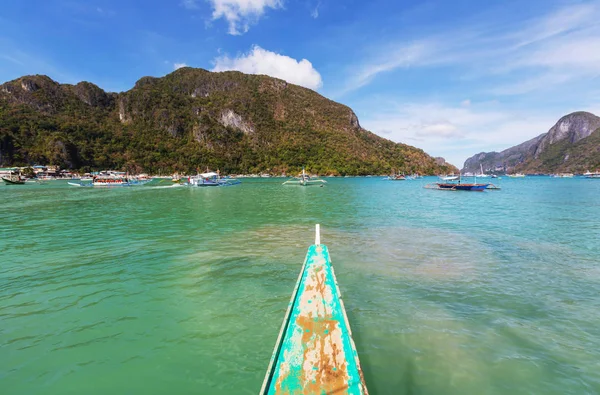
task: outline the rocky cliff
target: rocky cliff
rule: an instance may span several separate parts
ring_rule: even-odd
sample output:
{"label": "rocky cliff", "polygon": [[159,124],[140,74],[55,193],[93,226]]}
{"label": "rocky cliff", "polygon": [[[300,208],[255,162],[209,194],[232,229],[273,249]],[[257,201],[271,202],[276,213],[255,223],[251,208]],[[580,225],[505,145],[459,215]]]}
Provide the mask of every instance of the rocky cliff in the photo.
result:
{"label": "rocky cliff", "polygon": [[396,144],[362,128],[356,115],[350,108],[330,100],[311,90],[271,77],[231,72],[214,73],[202,69],[182,68],[162,78],[146,77],[140,79],[131,90],[121,93],[108,93],[91,83],[83,82],[76,85],[60,84],[45,76],[28,76],[0,85],[0,165],[24,165],[38,163],[51,163],[73,168],[118,168],[133,171],[165,172],[178,171],[189,172],[208,167],[228,172],[294,172],[306,166],[313,172],[324,174],[362,174],[385,173],[392,170],[428,174],[450,172],[457,169],[445,163],[439,163],[421,150],[404,144]]}
{"label": "rocky cliff", "polygon": [[588,112],[575,112],[561,118],[549,131],[523,143],[500,152],[483,152],[466,159],[463,169],[464,172],[478,172],[481,164],[486,172],[495,170],[511,172],[515,171],[535,173],[580,172],[600,166],[600,156],[593,154],[600,149],[597,140],[597,136],[600,132],[600,118]]}

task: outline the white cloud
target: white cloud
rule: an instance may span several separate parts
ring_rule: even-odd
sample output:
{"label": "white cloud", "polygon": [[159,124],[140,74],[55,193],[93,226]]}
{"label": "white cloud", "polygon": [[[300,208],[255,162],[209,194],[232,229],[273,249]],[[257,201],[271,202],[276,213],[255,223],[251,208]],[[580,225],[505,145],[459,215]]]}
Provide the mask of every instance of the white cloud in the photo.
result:
{"label": "white cloud", "polygon": [[[229,26],[228,33],[232,35],[239,35],[247,32],[251,24],[256,22],[264,13],[267,8],[276,9],[283,6],[283,0],[207,0],[213,7],[212,20],[225,18]],[[185,4],[190,3],[196,5],[195,0],[184,0],[184,6],[191,8]]]}
{"label": "white cloud", "polygon": [[263,74],[282,79],[294,84],[300,85],[314,90],[319,89],[322,85],[322,79],[319,73],[307,59],[303,59],[299,61],[290,57],[266,50],[258,46],[254,46],[250,52],[241,55],[235,58],[230,58],[227,55],[215,58],[213,71],[218,71],[235,70],[250,74]]}
{"label": "white cloud", "polygon": [[187,64],[185,63],[174,63],[173,68],[174,66],[174,70],[181,69],[179,68],[187,67]]}
{"label": "white cloud", "polygon": [[514,38],[517,42],[513,48],[518,48],[541,42],[581,28],[581,27],[595,24],[598,16],[598,8],[597,4],[591,3],[581,4],[571,5],[557,10],[539,18],[533,21],[526,27],[508,35],[509,39]]}
{"label": "white cloud", "polygon": [[416,37],[409,41],[382,44],[375,52],[367,50],[369,61],[352,67],[345,87],[335,96],[339,96],[367,85],[381,74],[408,67],[415,68],[454,67],[456,73],[463,73],[459,78],[485,78],[482,90],[499,95],[522,94],[552,88],[557,85],[600,75],[598,67],[600,61],[600,2],[593,1],[582,4],[569,5],[539,17],[506,23],[501,21],[482,22],[473,28],[458,27],[425,37]]}
{"label": "white cloud", "polygon": [[192,10],[194,10],[199,8],[197,2],[197,0],[182,0],[182,3],[181,3],[183,7]]}
{"label": "white cloud", "polygon": [[[600,76],[600,0],[568,4],[531,18],[524,18],[510,12],[478,15],[475,23],[463,20],[450,27],[423,35],[403,33],[404,41],[393,41],[387,35],[383,41],[366,40],[370,45],[356,50],[364,54],[363,61],[350,66],[336,97],[367,86],[374,80],[389,72],[389,86],[376,93],[363,89],[360,95],[348,96],[361,119],[361,124],[367,129],[398,142],[413,144],[436,156],[442,156],[461,168],[465,159],[478,152],[499,151],[521,143],[549,130],[560,117],[573,111],[586,110],[600,115],[600,91],[594,91]],[[423,29],[435,29],[429,25],[418,28]]]}
{"label": "white cloud", "polygon": [[431,42],[421,41],[395,48],[381,54],[377,62],[369,63],[359,66],[355,72],[348,80],[346,87],[339,93],[334,96],[337,96],[355,90],[367,85],[378,75],[382,73],[391,71],[401,67],[407,67],[419,63],[430,55],[433,51]]}
{"label": "white cloud", "polygon": [[311,12],[311,17],[315,19],[317,19],[319,16],[319,8],[321,4],[320,1]]}
{"label": "white cloud", "polygon": [[376,113],[367,118],[361,119],[361,123],[365,128],[394,141],[413,143],[433,156],[441,156],[460,169],[467,158],[478,152],[484,151],[501,150],[523,142],[550,129],[562,114],[558,115],[540,112],[508,110],[493,102],[487,103],[471,103],[470,107],[460,106],[448,106],[439,103],[422,102],[399,106],[389,103]]}

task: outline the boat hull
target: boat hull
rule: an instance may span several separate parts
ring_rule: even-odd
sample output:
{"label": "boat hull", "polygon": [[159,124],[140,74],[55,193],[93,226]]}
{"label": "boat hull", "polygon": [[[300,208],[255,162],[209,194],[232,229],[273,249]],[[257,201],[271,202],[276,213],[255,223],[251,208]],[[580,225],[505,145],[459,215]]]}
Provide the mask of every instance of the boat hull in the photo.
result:
{"label": "boat hull", "polygon": [[448,190],[471,191],[483,191],[487,188],[489,184],[463,184],[443,183],[439,183],[437,184],[440,189]]}

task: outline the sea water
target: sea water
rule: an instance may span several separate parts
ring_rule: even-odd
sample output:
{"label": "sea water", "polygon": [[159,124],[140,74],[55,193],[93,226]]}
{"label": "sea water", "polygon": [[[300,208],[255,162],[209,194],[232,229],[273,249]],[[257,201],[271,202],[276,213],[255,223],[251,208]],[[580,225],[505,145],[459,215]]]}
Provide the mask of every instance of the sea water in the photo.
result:
{"label": "sea water", "polygon": [[432,179],[393,182],[376,178],[329,178],[326,187],[281,186],[282,179],[245,180],[241,185],[224,188],[171,187],[166,182],[131,188],[77,188],[60,181],[20,186],[0,186],[0,394],[257,394],[262,381],[293,289],[307,249],[314,239],[314,223],[321,223],[321,241],[329,247],[368,387],[372,394],[600,394],[600,180],[531,178],[494,180],[503,190],[480,192],[454,192],[423,189]]}

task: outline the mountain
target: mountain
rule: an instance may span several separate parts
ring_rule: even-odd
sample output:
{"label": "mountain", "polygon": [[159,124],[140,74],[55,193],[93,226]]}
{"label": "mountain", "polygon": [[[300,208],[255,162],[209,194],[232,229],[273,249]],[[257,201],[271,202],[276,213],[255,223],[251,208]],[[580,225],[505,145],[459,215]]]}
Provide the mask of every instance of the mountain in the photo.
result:
{"label": "mountain", "polygon": [[600,167],[600,117],[587,112],[575,112],[561,118],[549,131],[523,143],[500,152],[479,153],[466,160],[463,168],[463,172],[478,172],[481,164],[486,171],[500,170],[510,172],[514,171],[532,173],[583,172],[589,169],[595,169]]}
{"label": "mountain", "polygon": [[392,172],[446,173],[457,170],[453,166],[436,160],[419,149],[387,140],[362,128],[356,115],[350,108],[330,100],[311,90],[263,75],[249,75],[232,71],[217,73],[186,67],[161,78],[143,77],[127,92],[109,93],[90,83],[60,84],[45,76],[27,76],[0,85],[0,166],[51,163],[67,168],[88,169],[113,168],[137,172],[191,172],[208,167],[229,173],[282,172],[297,172],[305,165],[309,171],[324,174],[372,174]]}

